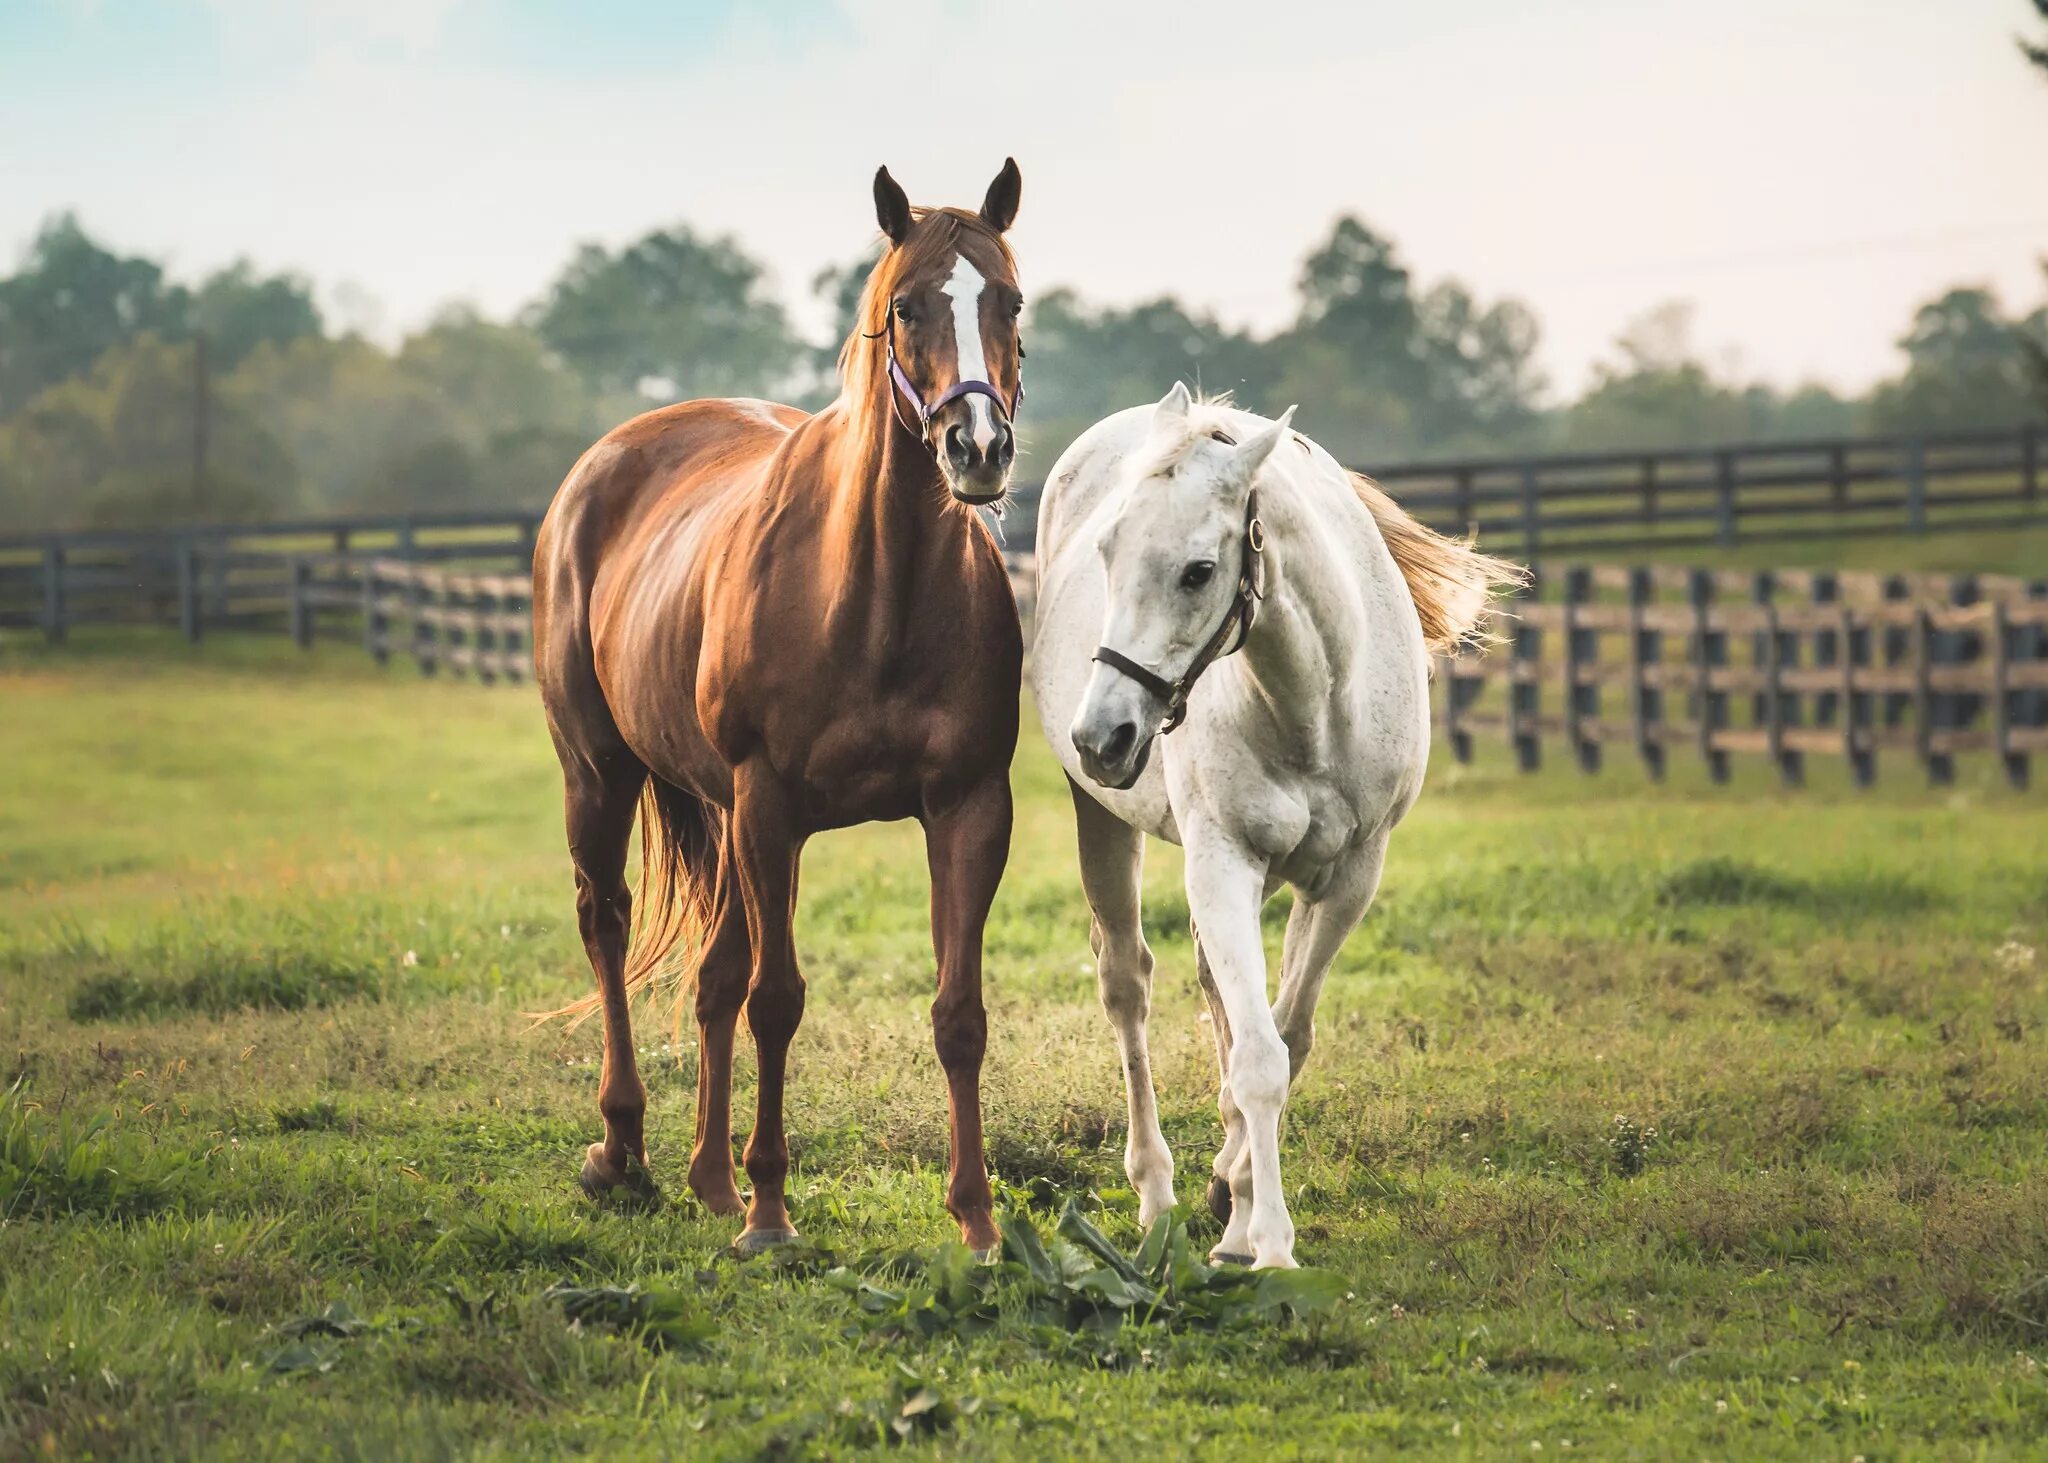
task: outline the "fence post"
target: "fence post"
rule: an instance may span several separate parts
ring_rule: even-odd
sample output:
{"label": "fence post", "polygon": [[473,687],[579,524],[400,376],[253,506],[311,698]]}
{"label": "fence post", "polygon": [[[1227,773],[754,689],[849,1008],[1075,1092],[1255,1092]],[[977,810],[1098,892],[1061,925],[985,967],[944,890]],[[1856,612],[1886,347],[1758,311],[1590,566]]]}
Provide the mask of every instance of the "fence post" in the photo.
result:
{"label": "fence post", "polygon": [[1941,765],[1948,760],[1936,754],[1933,747],[1934,715],[1931,675],[1934,659],[1933,631],[1930,613],[1924,603],[1915,608],[1912,635],[1912,662],[1914,677],[1914,690],[1911,698],[1914,717],[1914,740],[1917,753],[1926,771],[1930,786],[1940,786],[1952,781],[1952,767]]}
{"label": "fence post", "polygon": [[203,620],[197,545],[189,536],[180,539],[176,551],[177,585],[180,629],[183,636],[189,643],[197,643],[202,637]]}
{"label": "fence post", "polygon": [[1838,512],[1848,507],[1849,484],[1847,464],[1847,452],[1844,444],[1838,443],[1831,447],[1829,454],[1830,470],[1831,505]]}
{"label": "fence post", "polygon": [[2039,485],[2040,429],[2030,426],[2023,430],[2021,457],[2021,491],[2023,500],[2030,508],[2038,497]]}
{"label": "fence post", "polygon": [[1840,699],[1843,749],[1856,785],[1867,789],[1875,780],[1874,744],[1866,734],[1872,723],[1870,698],[1856,690],[1856,671],[1870,644],[1868,636],[1858,634],[1851,608],[1845,604],[1840,607],[1841,681]]}
{"label": "fence post", "polygon": [[1659,491],[1657,458],[1653,455],[1647,455],[1643,458],[1640,488],[1641,499],[1640,512],[1645,527],[1653,528],[1657,525],[1659,516]]}
{"label": "fence post", "polygon": [[292,555],[287,564],[289,590],[288,609],[289,633],[294,644],[301,650],[310,650],[313,642],[312,607],[309,602],[309,565],[301,556]]}
{"label": "fence post", "polygon": [[363,563],[360,584],[362,600],[361,616],[364,649],[380,667],[388,663],[389,652],[385,639],[386,625],[381,606],[376,561],[372,559]]}
{"label": "fence post", "polygon": [[1699,749],[1714,782],[1727,782],[1730,773],[1728,751],[1716,746],[1715,733],[1727,724],[1727,692],[1712,688],[1713,672],[1726,664],[1726,632],[1712,628],[1712,611],[1715,594],[1715,582],[1712,570],[1694,568],[1689,575],[1688,593],[1694,612],[1693,654],[1696,689],[1696,712]]}
{"label": "fence post", "polygon": [[2009,667],[2010,645],[2006,603],[1994,596],[1988,633],[1989,726],[1993,750],[2003,769],[2009,785],[2023,791],[2028,781],[2028,759],[2025,753],[2015,753],[2011,745],[2012,713]]}
{"label": "fence post", "polygon": [[[1882,645],[1882,658],[1886,670],[1895,670],[1907,661],[1911,637],[1910,631],[1905,627],[1885,623],[1873,629],[1873,640]],[[1912,698],[1909,693],[1892,690],[1881,695],[1883,725],[1888,728],[1896,727],[1903,718]],[[1910,583],[1903,575],[1891,575],[1884,579],[1881,592],[1883,601],[1887,604],[1909,602],[1913,595]]]}
{"label": "fence post", "polygon": [[1595,773],[1600,768],[1600,744],[1597,736],[1586,732],[1586,720],[1599,717],[1599,689],[1597,681],[1588,678],[1598,673],[1598,632],[1582,627],[1578,610],[1592,599],[1592,574],[1586,566],[1571,566],[1565,576],[1563,614],[1565,713],[1565,732],[1582,772]]}
{"label": "fence post", "polygon": [[1647,567],[1634,567],[1629,570],[1628,586],[1630,675],[1632,692],[1631,709],[1635,742],[1647,772],[1655,780],[1662,780],[1665,769],[1665,750],[1663,740],[1663,691],[1650,683],[1649,667],[1662,665],[1662,633],[1645,627],[1644,608],[1654,600],[1654,575]]}
{"label": "fence post", "polygon": [[1735,493],[1735,470],[1734,453],[1724,450],[1716,453],[1716,535],[1720,547],[1733,547],[1737,541],[1737,523]]}
{"label": "fence post", "polygon": [[[2048,727],[2048,689],[2037,688],[2016,693],[2009,698],[2011,721],[2018,726],[2031,729]],[[2037,621],[2021,630],[2011,633],[2010,641],[2015,659],[2034,664],[2048,662],[2048,625]],[[2036,579],[2027,586],[2026,599],[2031,609],[2038,611],[2048,604],[2048,579]],[[2028,773],[2027,756],[2024,752],[2017,755],[2017,768],[2008,763],[2008,775],[2017,778],[2016,785],[2025,785]]]}
{"label": "fence post", "polygon": [[67,631],[64,575],[65,551],[61,540],[52,538],[46,545],[43,557],[43,618],[46,637],[50,644],[64,643]]}
{"label": "fence post", "polygon": [[[1516,756],[1518,768],[1525,773],[1537,771],[1541,761],[1540,694],[1541,631],[1524,616],[1518,618],[1510,639],[1505,722],[1507,734]],[[1532,566],[1523,597],[1532,605],[1540,598],[1540,571]]]}
{"label": "fence post", "polygon": [[1537,471],[1533,464],[1522,467],[1520,488],[1524,557],[1533,560],[1538,553],[1540,541],[1540,504]]}
{"label": "fence post", "polygon": [[1924,441],[1916,438],[1907,447],[1906,477],[1907,499],[1907,527],[1914,533],[1924,532],[1926,525],[1926,497],[1927,493],[1926,452]]}
{"label": "fence post", "polygon": [[[1816,669],[1832,667],[1838,663],[1838,657],[1846,654],[1846,642],[1838,630],[1830,628],[1815,630],[1812,661]],[[1840,580],[1834,571],[1824,571],[1815,573],[1812,584],[1811,601],[1815,607],[1839,603],[1840,598]],[[1831,725],[1839,713],[1839,692],[1830,690],[1816,693],[1813,699],[1813,723],[1817,726]]]}

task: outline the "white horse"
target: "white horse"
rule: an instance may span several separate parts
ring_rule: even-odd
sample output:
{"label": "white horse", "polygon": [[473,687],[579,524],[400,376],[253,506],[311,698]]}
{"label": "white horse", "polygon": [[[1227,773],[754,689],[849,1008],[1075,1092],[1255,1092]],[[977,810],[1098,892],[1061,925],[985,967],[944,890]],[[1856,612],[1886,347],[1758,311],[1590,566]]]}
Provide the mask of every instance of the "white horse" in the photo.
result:
{"label": "white horse", "polygon": [[[1125,1166],[1147,1224],[1174,1204],[1173,1163],[1157,1120],[1146,1033],[1153,962],[1139,923],[1143,834],[1182,844],[1199,970],[1217,1044],[1224,1140],[1208,1200],[1227,1227],[1211,1258],[1261,1266],[1293,1266],[1293,1230],[1280,1181],[1278,1134],[1284,1098],[1310,1050],[1315,1006],[1328,966],[1375,896],[1389,835],[1419,794],[1429,746],[1429,654],[1473,635],[1494,589],[1519,572],[1417,524],[1379,490],[1287,426],[1214,402],[1198,402],[1179,384],[1155,407],[1128,409],[1095,425],[1061,456],[1046,487],[1037,528],[1040,575],[1031,680],[1044,729],[1071,782],[1101,1000],[1119,1038],[1130,1112]],[[1276,1000],[1269,1009],[1259,909],[1283,882],[1295,888]]]}

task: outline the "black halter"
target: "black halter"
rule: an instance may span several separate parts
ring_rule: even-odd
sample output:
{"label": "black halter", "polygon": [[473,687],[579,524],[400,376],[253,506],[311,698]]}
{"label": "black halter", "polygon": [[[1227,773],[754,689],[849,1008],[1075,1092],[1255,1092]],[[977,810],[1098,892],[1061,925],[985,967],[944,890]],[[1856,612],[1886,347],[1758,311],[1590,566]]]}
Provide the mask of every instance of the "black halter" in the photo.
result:
{"label": "black halter", "polygon": [[1216,661],[1242,648],[1254,623],[1258,605],[1265,596],[1263,553],[1265,542],[1263,526],[1257,511],[1256,487],[1248,493],[1245,524],[1241,538],[1240,574],[1230,607],[1215,630],[1179,677],[1173,681],[1106,645],[1098,646],[1093,659],[1128,677],[1166,701],[1166,710],[1158,733],[1169,734],[1184,721],[1189,694],[1199,677]]}

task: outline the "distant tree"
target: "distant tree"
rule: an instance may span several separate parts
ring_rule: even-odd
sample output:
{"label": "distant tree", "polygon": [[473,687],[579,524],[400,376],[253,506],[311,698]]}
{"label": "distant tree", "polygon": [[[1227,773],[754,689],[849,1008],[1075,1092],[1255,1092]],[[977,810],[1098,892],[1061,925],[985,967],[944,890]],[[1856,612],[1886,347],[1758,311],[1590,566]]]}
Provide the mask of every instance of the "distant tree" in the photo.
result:
{"label": "distant tree", "polygon": [[1300,312],[1294,335],[1311,335],[1334,350],[1347,366],[1355,384],[1368,391],[1381,391],[1412,403],[1428,396],[1427,371],[1419,338],[1419,315],[1411,272],[1399,257],[1394,243],[1348,214],[1337,221],[1328,240],[1305,259],[1299,278]]}
{"label": "distant tree", "polygon": [[323,322],[307,281],[291,274],[259,277],[250,261],[242,259],[208,277],[191,295],[189,317],[192,328],[206,334],[211,365],[216,371],[231,371],[261,344],[284,346],[297,339],[322,334]]}
{"label": "distant tree", "polygon": [[1306,258],[1299,278],[1300,310],[1295,326],[1268,342],[1282,397],[1302,401],[1317,419],[1316,432],[1335,454],[1366,465],[1392,454],[1436,453],[1515,440],[1534,429],[1543,382],[1534,362],[1541,331],[1533,312],[1514,299],[1483,306],[1463,284],[1447,279],[1420,293],[1393,242],[1353,216],[1340,217],[1329,238]]}
{"label": "distant tree", "polygon": [[1205,314],[1193,313],[1169,296],[1127,307],[1092,308],[1070,289],[1054,288],[1035,298],[1024,323],[1025,377],[1030,395],[1023,429],[1029,451],[1048,444],[1055,452],[1101,417],[1125,407],[1155,402],[1176,379],[1210,392],[1236,391],[1250,405],[1258,405],[1272,374],[1260,344]]}
{"label": "distant tree", "polygon": [[232,399],[212,402],[206,472],[195,479],[192,448],[196,405],[189,348],[145,332],[105,351],[87,374],[44,390],[0,430],[0,459],[8,463],[10,523],[47,527],[168,525],[198,521],[273,517],[294,507],[296,474],[291,458],[260,416]]}
{"label": "distant tree", "polygon": [[2043,403],[2031,374],[2030,348],[2036,357],[2048,339],[2048,307],[2018,322],[2005,318],[1994,292],[1982,287],[1956,287],[1918,308],[1909,332],[1898,341],[1908,360],[1902,376],[1883,384],[1873,393],[1872,418],[1882,431],[1993,429],[2044,416]]}
{"label": "distant tree", "polygon": [[83,375],[105,351],[147,330],[165,339],[181,339],[188,330],[189,293],[167,282],[160,266],[146,259],[117,256],[88,237],[73,214],[61,213],[42,225],[19,272],[0,281],[0,420],[15,413],[46,387]]}
{"label": "distant tree", "polygon": [[1432,445],[1463,440],[1509,441],[1528,431],[1537,417],[1537,399],[1545,384],[1534,360],[1542,332],[1534,312],[1518,300],[1508,299],[1483,308],[1462,284],[1447,280],[1429,289],[1418,303],[1418,336],[1428,390],[1418,428]]}
{"label": "distant tree", "polygon": [[782,307],[765,293],[762,268],[730,238],[704,239],[685,226],[650,234],[615,253],[596,245],[584,245],[527,318],[545,343],[603,391],[646,391],[659,396],[772,395],[788,383],[805,350],[791,333]]}
{"label": "distant tree", "polygon": [[1614,343],[1614,356],[1595,364],[1590,387],[1562,413],[1562,444],[1574,450],[1613,450],[1670,447],[1737,440],[1753,435],[1763,403],[1750,393],[1717,380],[1695,353],[1692,340],[1693,306],[1684,302],[1669,302],[1631,321]]}
{"label": "distant tree", "polygon": [[[2048,73],[2048,37],[2044,37],[2042,44],[2033,44],[2023,38],[2018,42],[2022,53],[2037,67]],[[2048,24],[2048,0],[2033,0],[2034,8],[2043,22]]]}

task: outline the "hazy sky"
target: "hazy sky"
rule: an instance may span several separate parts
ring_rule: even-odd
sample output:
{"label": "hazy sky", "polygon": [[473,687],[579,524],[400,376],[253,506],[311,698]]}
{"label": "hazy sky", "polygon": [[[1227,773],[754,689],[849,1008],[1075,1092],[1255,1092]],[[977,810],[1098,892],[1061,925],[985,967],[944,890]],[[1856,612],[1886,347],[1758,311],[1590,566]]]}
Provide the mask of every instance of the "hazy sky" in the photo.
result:
{"label": "hazy sky", "polygon": [[0,257],[13,258],[48,212],[71,206],[103,238],[195,276],[238,255],[312,275],[331,309],[390,336],[457,298],[503,313],[533,297],[581,239],[618,243],[673,219],[740,235],[810,326],[809,278],[871,237],[870,172],[885,160],[917,201],[975,203],[1006,152],[1018,156],[1026,184],[1016,242],[1027,288],[1070,283],[1097,300],[1126,302],[1170,290],[1236,321],[1270,327],[1290,316],[1299,257],[1347,209],[1394,236],[1423,280],[1454,273],[1485,296],[1520,294],[1544,320],[1546,367],[1569,388],[1628,318],[1665,299],[1698,301],[1698,337],[1712,359],[1786,383],[1813,375],[1853,388],[1886,371],[1911,306],[1951,281],[1990,282],[2014,305],[2044,295],[2036,256],[2048,251],[2048,80],[2023,65],[2011,40],[2033,17],[2024,0],[1496,0],[1122,4],[1115,0],[789,0],[776,4],[496,0],[0,0]]}

